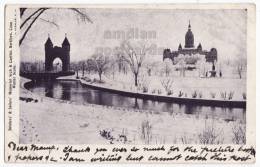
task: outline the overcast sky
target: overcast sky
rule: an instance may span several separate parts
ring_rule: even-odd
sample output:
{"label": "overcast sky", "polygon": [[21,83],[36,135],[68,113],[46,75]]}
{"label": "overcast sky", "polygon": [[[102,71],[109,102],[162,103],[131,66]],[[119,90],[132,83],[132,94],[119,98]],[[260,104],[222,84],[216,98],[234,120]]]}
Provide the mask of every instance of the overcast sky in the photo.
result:
{"label": "overcast sky", "polygon": [[[105,35],[114,33],[119,31],[128,34],[135,28],[136,41],[141,41],[143,36],[141,36],[142,32],[155,32],[155,37],[146,40],[149,44],[153,44],[156,48],[169,48],[176,51],[180,42],[184,47],[184,38],[188,28],[188,23],[190,19],[191,27],[194,37],[194,43],[196,47],[201,42],[203,50],[209,50],[213,47],[217,48],[219,60],[228,58],[233,59],[240,56],[246,57],[246,10],[181,10],[159,9],[154,10],[148,9],[86,9],[86,12],[93,22],[93,24],[79,22],[73,11],[66,9],[48,9],[41,16],[42,19],[38,19],[32,27],[22,44],[20,52],[22,61],[27,61],[44,60],[44,43],[46,42],[49,32],[53,45],[60,46],[66,34],[71,46],[71,61],[86,59],[96,52],[96,48],[113,48],[120,45],[121,39],[109,39],[105,38]],[[149,55],[152,59],[162,60],[162,52],[155,55]],[[58,28],[52,24],[47,23],[46,20],[55,22],[60,27]],[[27,15],[36,9],[31,9],[26,12]]]}

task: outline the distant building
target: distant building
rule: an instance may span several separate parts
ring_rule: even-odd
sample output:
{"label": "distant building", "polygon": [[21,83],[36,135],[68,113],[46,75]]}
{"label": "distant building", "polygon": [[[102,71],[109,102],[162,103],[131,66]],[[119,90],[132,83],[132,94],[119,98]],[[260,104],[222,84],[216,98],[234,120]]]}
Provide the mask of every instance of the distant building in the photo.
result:
{"label": "distant building", "polygon": [[194,46],[194,36],[191,30],[191,26],[189,21],[188,30],[185,36],[185,44],[183,49],[181,43],[179,44],[178,49],[177,51],[172,51],[168,48],[164,50],[163,55],[163,60],[165,60],[167,58],[172,59],[170,60],[174,61],[174,58],[178,57],[180,54],[187,55],[191,55],[189,56],[196,54],[205,55],[205,58],[206,62],[210,62],[214,64],[217,59],[217,49],[215,48],[211,48],[210,51],[204,50],[203,51],[201,43],[199,43],[196,49]]}
{"label": "distant building", "polygon": [[62,44],[62,47],[55,46],[54,47],[52,42],[49,36],[45,44],[45,71],[54,71],[53,64],[54,59],[59,58],[62,62],[62,71],[65,72],[69,71],[70,69],[70,44],[66,36],[65,34],[65,38]]}

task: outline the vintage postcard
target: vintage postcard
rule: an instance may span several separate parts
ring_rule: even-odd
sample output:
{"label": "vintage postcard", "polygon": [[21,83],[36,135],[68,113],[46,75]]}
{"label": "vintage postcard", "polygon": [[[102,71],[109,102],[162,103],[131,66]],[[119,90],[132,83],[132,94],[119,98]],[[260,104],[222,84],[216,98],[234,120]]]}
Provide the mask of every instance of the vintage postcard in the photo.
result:
{"label": "vintage postcard", "polygon": [[140,163],[255,163],[255,158],[255,20],[255,4],[171,4],[165,5],[143,4],[141,5],[6,5],[5,12],[5,161],[12,163]]}

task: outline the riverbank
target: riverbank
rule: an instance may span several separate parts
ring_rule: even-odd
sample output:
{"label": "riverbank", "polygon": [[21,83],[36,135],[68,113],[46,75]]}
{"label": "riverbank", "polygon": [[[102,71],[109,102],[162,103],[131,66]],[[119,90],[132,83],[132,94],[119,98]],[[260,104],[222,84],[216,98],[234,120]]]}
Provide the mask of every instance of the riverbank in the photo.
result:
{"label": "riverbank", "polygon": [[[119,82],[112,81],[107,78],[103,82],[99,82],[96,75],[88,75],[84,77],[79,77],[77,80],[81,82],[84,85],[91,88],[114,93],[130,97],[134,97],[143,99],[160,101],[165,102],[173,102],[181,104],[190,103],[188,104],[195,105],[214,106],[234,108],[246,108],[246,98],[245,90],[245,85],[235,85],[230,88],[228,86],[222,87],[220,85],[226,85],[227,80],[223,79],[217,79],[219,85],[217,87],[212,87],[215,85],[206,85],[205,89],[196,81],[193,82],[198,84],[195,86],[190,86],[188,89],[186,84],[182,85],[182,87],[175,86],[171,94],[166,94],[168,93],[162,90],[158,83],[158,77],[156,82],[154,81],[158,91],[152,92],[148,90],[152,89],[151,87],[145,92],[137,88],[132,86],[128,86],[128,87],[123,84]],[[62,77],[59,79],[66,79],[75,80],[77,76],[71,76],[67,77]],[[206,82],[210,82],[216,80],[211,78],[206,80]],[[242,82],[242,80],[235,80],[229,82],[238,82],[236,81]],[[191,80],[196,80],[196,78],[192,78]],[[218,94],[213,92],[219,92]],[[160,90],[160,93],[157,92]]]}
{"label": "riverbank", "polygon": [[125,108],[118,108],[106,106],[87,104],[80,104],[76,102],[60,100],[37,95],[25,89],[22,85],[29,80],[21,78],[20,89],[20,97],[34,99],[34,101],[28,102],[20,99],[20,143],[34,143],[87,144],[107,144],[111,143],[128,144],[183,144],[202,143],[208,141],[215,144],[220,143],[228,144],[233,143],[234,133],[237,127],[245,128],[245,120],[236,119],[232,121],[232,113],[229,120],[224,120],[217,117],[214,112],[206,116],[200,113],[192,114],[186,114],[178,112],[167,113],[144,110],[140,110]]}

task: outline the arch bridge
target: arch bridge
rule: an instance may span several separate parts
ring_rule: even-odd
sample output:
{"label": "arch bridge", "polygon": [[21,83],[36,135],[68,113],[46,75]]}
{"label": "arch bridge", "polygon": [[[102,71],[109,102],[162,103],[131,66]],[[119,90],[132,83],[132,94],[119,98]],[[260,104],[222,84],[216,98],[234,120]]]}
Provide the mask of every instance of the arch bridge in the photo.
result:
{"label": "arch bridge", "polygon": [[[57,77],[73,75],[76,73],[74,71],[70,71],[70,44],[65,34],[65,38],[63,42],[61,47],[55,46],[54,47],[49,35],[47,40],[45,43],[45,71],[43,72],[20,72],[20,76],[33,80],[38,80],[45,79],[43,80],[50,79],[56,79]],[[56,58],[58,58],[61,60],[62,64],[62,71],[56,72],[54,70],[53,63]]]}

